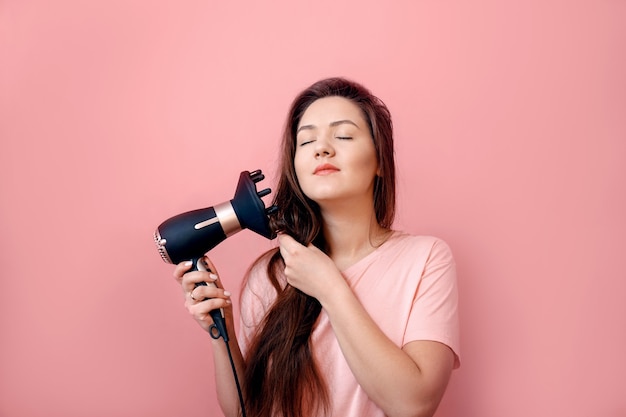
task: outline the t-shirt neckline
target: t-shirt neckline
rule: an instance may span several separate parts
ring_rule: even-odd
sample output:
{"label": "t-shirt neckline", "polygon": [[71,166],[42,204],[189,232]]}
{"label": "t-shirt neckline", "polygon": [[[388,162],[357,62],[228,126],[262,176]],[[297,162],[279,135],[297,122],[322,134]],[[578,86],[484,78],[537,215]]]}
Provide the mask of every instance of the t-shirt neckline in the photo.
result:
{"label": "t-shirt neckline", "polygon": [[353,264],[342,270],[341,269],[341,273],[345,276],[352,274],[352,270],[359,268],[360,265],[367,262],[371,259],[379,255],[383,248],[387,247],[390,242],[396,238],[399,234],[399,232],[393,229],[392,232],[388,238],[379,246],[377,247],[371,252]]}

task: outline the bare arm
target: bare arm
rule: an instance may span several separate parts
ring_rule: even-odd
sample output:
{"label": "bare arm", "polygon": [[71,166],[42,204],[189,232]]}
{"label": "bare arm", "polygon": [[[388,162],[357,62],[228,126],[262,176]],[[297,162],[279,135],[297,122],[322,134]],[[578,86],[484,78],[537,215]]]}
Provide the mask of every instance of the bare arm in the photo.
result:
{"label": "bare arm", "polygon": [[345,358],[358,382],[372,400],[389,416],[412,416],[427,417],[433,415],[444,393],[454,365],[455,356],[451,349],[445,345],[434,341],[414,341],[400,348],[383,333],[358,300],[331,259],[314,246],[304,247],[288,236],[279,236],[281,253],[286,263],[285,274],[290,284],[319,300],[327,314]]}
{"label": "bare arm", "polygon": [[433,416],[446,388],[454,363],[454,353],[446,345],[431,341],[415,341],[409,343],[401,349],[386,336],[374,322],[347,286],[342,289],[336,289],[320,302],[327,313],[343,353],[358,382],[376,404],[383,409],[388,416]]}
{"label": "bare arm", "polygon": [[[235,332],[230,293],[224,290],[217,275],[204,271],[197,271],[187,272],[192,264],[182,263],[175,267],[174,276],[181,285],[185,296],[185,307],[203,329],[208,332],[213,322],[209,312],[216,309],[223,308],[231,352],[238,375],[243,375],[244,363]],[[220,406],[226,417],[236,417],[240,415],[240,402],[227,349],[224,339],[212,340],[217,395]],[[214,282],[217,287],[211,286],[194,286],[201,282]],[[205,258],[212,272],[218,270]]]}

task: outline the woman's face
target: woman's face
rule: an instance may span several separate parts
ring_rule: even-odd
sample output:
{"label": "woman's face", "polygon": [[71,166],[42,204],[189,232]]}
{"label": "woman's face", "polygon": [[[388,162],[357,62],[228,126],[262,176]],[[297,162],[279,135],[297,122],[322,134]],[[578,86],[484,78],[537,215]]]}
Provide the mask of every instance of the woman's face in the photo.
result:
{"label": "woman's face", "polygon": [[297,128],[296,149],[294,160],[296,174],[300,185],[305,195],[322,206],[327,202],[350,201],[357,203],[367,199],[372,202],[374,178],[378,172],[378,164],[374,144],[368,125],[360,108],[349,99],[334,96],[318,99],[309,106],[303,115]]}

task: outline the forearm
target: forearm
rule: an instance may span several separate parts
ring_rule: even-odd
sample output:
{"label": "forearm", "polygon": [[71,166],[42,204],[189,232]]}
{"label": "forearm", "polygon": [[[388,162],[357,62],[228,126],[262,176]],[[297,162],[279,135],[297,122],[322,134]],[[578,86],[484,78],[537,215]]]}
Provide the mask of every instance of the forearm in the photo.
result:
{"label": "forearm", "polygon": [[[241,409],[238,391],[226,344],[222,338],[212,341],[216,390],[219,403],[223,412],[226,417],[237,417],[241,415],[240,411]],[[241,351],[235,335],[235,329],[230,325],[228,331],[230,339],[228,343],[237,375],[240,381],[243,376],[244,368],[244,363]]]}
{"label": "forearm", "polygon": [[423,369],[418,362],[389,339],[375,323],[349,288],[343,287],[334,290],[332,295],[322,302],[346,360],[359,384],[373,401],[389,416],[430,416],[435,410],[440,398],[442,391],[435,378]]}

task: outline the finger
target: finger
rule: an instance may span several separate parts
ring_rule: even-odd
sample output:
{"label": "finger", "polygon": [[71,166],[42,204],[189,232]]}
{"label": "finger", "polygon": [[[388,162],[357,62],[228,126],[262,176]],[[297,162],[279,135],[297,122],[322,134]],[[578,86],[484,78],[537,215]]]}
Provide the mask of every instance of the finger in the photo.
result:
{"label": "finger", "polygon": [[193,315],[197,320],[204,321],[207,319],[212,322],[209,312],[223,308],[227,308],[231,306],[232,302],[229,298],[210,298],[195,304],[191,304],[187,306],[189,313]]}
{"label": "finger", "polygon": [[215,274],[205,271],[192,271],[184,274],[182,280],[181,284],[183,291],[187,294],[191,292],[195,287],[204,283],[215,283],[217,277]]}
{"label": "finger", "polygon": [[223,288],[219,274],[218,270],[217,269],[208,256],[205,255],[203,258],[203,262],[204,262],[206,267],[211,274],[214,274],[210,277],[215,279],[215,283],[217,287],[222,288]]}
{"label": "finger", "polygon": [[278,236],[279,244],[279,249],[281,254],[283,258],[287,258],[298,250],[303,246],[292,237],[286,234],[282,234]]}
{"label": "finger", "polygon": [[217,269],[210,259],[206,254],[202,259],[205,264],[205,265],[209,271],[217,275],[218,275],[218,273]]}
{"label": "finger", "polygon": [[187,261],[177,264],[173,272],[173,275],[178,282],[181,283],[183,275],[190,269],[192,265],[192,261]]}
{"label": "finger", "polygon": [[292,247],[295,243],[297,245],[298,243],[293,237],[289,235],[284,233],[280,233],[278,236],[278,241],[280,245],[285,247],[286,248]]}
{"label": "finger", "polygon": [[211,284],[205,286],[203,285],[198,286],[190,291],[189,297],[192,302],[201,302],[207,299],[212,298],[216,298],[229,299],[231,295],[230,292],[218,287],[211,283]]}

